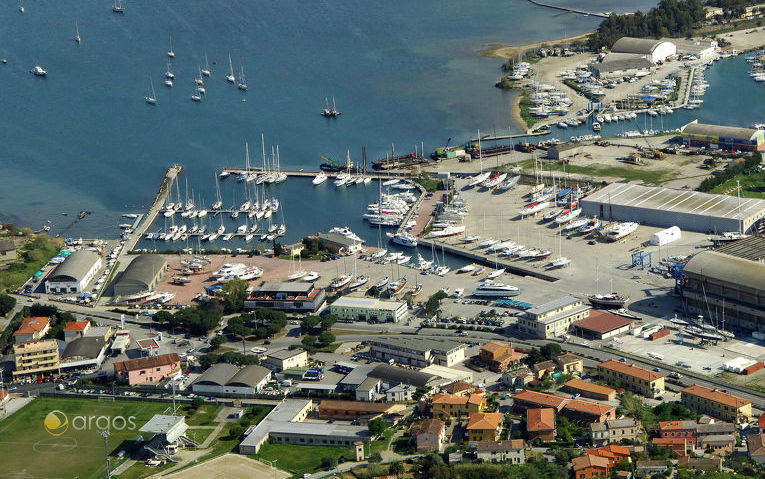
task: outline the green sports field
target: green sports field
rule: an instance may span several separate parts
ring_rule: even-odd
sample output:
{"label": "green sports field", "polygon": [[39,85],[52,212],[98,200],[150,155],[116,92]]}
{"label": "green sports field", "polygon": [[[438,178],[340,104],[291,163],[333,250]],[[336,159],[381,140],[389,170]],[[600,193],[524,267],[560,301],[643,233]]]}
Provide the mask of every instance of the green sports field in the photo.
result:
{"label": "green sports field", "polygon": [[[77,477],[81,479],[105,478],[104,442],[97,425],[105,425],[108,420],[100,417],[107,417],[112,425],[109,440],[112,470],[119,460],[114,456],[119,450],[133,447],[138,429],[155,414],[164,412],[168,409],[169,403],[133,401],[101,401],[94,399],[40,397],[12,415],[0,422],[0,478],[27,479],[71,479]],[[63,415],[59,413],[49,414],[53,411],[60,411]],[[113,427],[124,428],[119,432]]]}

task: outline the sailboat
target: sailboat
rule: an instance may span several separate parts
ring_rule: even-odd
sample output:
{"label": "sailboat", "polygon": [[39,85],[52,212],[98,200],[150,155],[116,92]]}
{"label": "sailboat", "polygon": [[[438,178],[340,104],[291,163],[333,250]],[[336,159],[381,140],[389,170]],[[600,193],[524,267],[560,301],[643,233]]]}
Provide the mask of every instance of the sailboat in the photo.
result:
{"label": "sailboat", "polygon": [[81,41],[81,37],[79,32],[78,23],[77,21],[75,24],[75,28],[76,32],[74,37],[74,41],[78,43],[78,45]]}
{"label": "sailboat", "polygon": [[170,48],[167,53],[167,56],[170,58],[175,58],[175,53],[173,47],[172,37],[170,35]]}
{"label": "sailboat", "polygon": [[354,279],[349,285],[349,289],[353,291],[361,287],[367,283],[369,279],[366,275],[357,275],[356,263],[357,257],[354,252],[354,270],[353,275]]}
{"label": "sailboat", "polygon": [[247,89],[247,85],[243,68],[242,66],[240,69],[240,79],[238,85],[238,89],[244,91],[248,90]]}
{"label": "sailboat", "polygon": [[231,83],[235,83],[236,79],[234,75],[233,67],[230,53],[229,56],[229,61],[230,71],[228,75],[226,76],[226,80]]}
{"label": "sailboat", "polygon": [[202,75],[206,77],[210,77],[211,73],[208,60],[207,54],[205,51],[205,66],[201,71]]}
{"label": "sailboat", "polygon": [[194,93],[190,97],[192,101],[199,102],[201,102],[202,98],[199,89],[198,85],[195,89]]}
{"label": "sailboat", "polygon": [[572,261],[567,257],[562,257],[562,239],[560,227],[559,228],[558,234],[559,242],[559,254],[557,258],[550,263],[553,268],[563,268],[569,265]]}
{"label": "sailboat", "polygon": [[168,87],[172,88],[173,86],[173,80],[175,77],[174,73],[171,71],[170,64],[168,64],[167,69],[165,73],[165,85]]}
{"label": "sailboat", "polygon": [[[309,273],[302,269],[302,258],[299,254],[299,262],[298,269],[288,275],[288,280],[291,281],[297,280],[305,276]],[[291,267],[295,266],[294,265],[294,255],[291,261]]]}
{"label": "sailboat", "polygon": [[[113,6],[112,7],[112,11],[115,13],[120,14],[124,14],[125,12],[125,7],[122,1],[123,0],[114,0]],[[23,14],[23,9],[22,12]]]}
{"label": "sailboat", "polygon": [[219,180],[217,175],[213,175],[215,176],[216,184],[216,202],[211,206],[211,210],[217,210],[221,209],[222,205],[222,201],[221,197],[219,184]]}
{"label": "sailboat", "polygon": [[145,102],[151,105],[153,105],[157,104],[156,94],[155,93],[152,80],[150,76],[150,90],[149,94],[145,97]]}

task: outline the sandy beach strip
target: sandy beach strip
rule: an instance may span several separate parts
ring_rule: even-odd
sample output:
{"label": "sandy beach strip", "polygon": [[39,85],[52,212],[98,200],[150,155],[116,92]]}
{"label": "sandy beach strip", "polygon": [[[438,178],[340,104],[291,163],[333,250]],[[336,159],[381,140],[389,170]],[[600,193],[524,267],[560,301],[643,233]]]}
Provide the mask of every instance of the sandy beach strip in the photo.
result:
{"label": "sandy beach strip", "polygon": [[582,33],[582,34],[566,37],[565,38],[542,41],[525,45],[517,46],[498,44],[491,44],[478,52],[483,56],[502,59],[505,60],[516,56],[529,50],[539,48],[545,46],[560,45],[586,39],[593,31]]}

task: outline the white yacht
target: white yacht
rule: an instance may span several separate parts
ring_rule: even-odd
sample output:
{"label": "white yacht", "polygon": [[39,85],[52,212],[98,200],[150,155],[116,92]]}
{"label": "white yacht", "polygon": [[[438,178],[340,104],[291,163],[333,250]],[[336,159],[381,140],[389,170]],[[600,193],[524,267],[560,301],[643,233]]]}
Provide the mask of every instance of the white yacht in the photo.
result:
{"label": "white yacht", "polygon": [[314,185],[318,185],[324,183],[328,178],[328,176],[322,171],[317,174],[312,181],[313,186]]}
{"label": "white yacht", "polygon": [[505,297],[516,296],[520,294],[520,289],[516,287],[497,282],[487,281],[477,287],[472,296],[485,297]]}
{"label": "white yacht", "polygon": [[405,232],[400,232],[391,236],[391,241],[402,246],[409,247],[416,247],[418,243],[417,238],[410,234]]}
{"label": "white yacht", "polygon": [[619,223],[610,228],[606,233],[606,238],[610,241],[614,242],[626,237],[627,236],[636,231],[638,227],[638,223],[632,222],[626,222],[624,223]]}

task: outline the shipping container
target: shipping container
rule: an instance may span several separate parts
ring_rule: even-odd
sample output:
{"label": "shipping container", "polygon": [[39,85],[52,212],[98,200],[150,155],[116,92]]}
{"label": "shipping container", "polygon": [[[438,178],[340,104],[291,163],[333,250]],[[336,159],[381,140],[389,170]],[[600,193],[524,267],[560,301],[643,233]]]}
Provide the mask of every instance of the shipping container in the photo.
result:
{"label": "shipping container", "polygon": [[670,333],[670,329],[666,328],[664,328],[660,330],[653,333],[649,335],[649,340],[653,341],[669,335]]}

